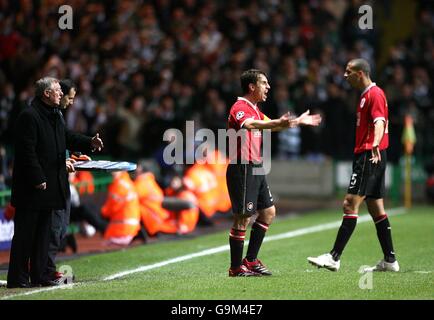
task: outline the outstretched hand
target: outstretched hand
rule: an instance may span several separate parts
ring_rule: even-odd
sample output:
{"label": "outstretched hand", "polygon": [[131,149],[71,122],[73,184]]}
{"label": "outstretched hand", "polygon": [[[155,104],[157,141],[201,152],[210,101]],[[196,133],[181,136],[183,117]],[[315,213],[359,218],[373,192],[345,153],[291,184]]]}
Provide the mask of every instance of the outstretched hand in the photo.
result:
{"label": "outstretched hand", "polygon": [[294,119],[294,123],[295,121],[297,125],[304,125],[317,126],[321,123],[322,119],[320,114],[318,114],[310,115],[310,110],[307,110],[307,111],[300,115],[298,118]]}
{"label": "outstretched hand", "polygon": [[285,128],[289,128],[294,127],[297,125],[294,121],[294,120],[296,117],[288,111],[288,112],[283,115],[280,117],[281,123],[281,127]]}
{"label": "outstretched hand", "polygon": [[98,133],[92,138],[91,142],[92,152],[97,151],[95,150],[102,151],[100,150],[104,147],[103,142],[99,137],[99,133]]}

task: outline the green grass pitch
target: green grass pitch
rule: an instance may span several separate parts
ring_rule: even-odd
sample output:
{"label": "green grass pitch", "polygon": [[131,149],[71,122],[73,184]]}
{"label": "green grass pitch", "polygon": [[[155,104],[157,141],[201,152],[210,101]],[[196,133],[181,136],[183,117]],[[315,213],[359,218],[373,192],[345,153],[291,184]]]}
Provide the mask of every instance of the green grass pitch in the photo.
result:
{"label": "green grass pitch", "polygon": [[[289,238],[275,239],[264,242],[259,257],[274,273],[272,277],[229,278],[227,274],[229,263],[228,236],[227,231],[189,239],[144,245],[120,251],[83,257],[63,262],[71,267],[77,278],[76,283],[66,288],[10,289],[0,288],[0,299],[96,299],[197,300],[245,300],[366,299],[419,299],[430,300],[434,298],[434,207],[421,206],[390,217],[395,249],[401,268],[400,273],[374,273],[368,276],[357,272],[362,265],[374,265],[382,256],[374,225],[371,221],[359,222],[355,231],[341,259],[341,268],[338,273],[316,268],[307,263],[306,257],[328,252],[332,247],[338,227],[331,227],[325,230],[298,234]],[[277,218],[267,233],[267,238],[293,231],[340,221],[341,217],[339,210],[334,211],[326,210],[293,217]],[[150,265],[144,270],[106,280],[112,275]],[[190,255],[212,248],[218,248],[215,253],[206,252],[199,256]],[[4,280],[7,276],[3,274],[0,278]],[[181,257],[180,261],[172,260]]]}

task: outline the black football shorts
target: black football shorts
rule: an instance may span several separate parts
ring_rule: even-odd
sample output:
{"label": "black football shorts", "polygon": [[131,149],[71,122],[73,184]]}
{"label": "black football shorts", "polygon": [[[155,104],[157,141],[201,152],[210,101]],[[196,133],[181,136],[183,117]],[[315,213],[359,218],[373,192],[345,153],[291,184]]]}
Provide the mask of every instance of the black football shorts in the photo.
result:
{"label": "black football shorts", "polygon": [[273,198],[272,196],[264,174],[258,175],[253,175],[253,169],[261,165],[249,164],[229,164],[228,166],[226,175],[227,185],[231,201],[233,214],[251,216],[258,210],[266,209],[274,205]]}
{"label": "black football shorts", "polygon": [[375,164],[368,160],[373,156],[370,150],[354,155],[352,174],[347,193],[377,199],[384,198],[385,192],[385,173],[386,169],[387,155],[385,150],[380,151],[381,155],[381,161]]}

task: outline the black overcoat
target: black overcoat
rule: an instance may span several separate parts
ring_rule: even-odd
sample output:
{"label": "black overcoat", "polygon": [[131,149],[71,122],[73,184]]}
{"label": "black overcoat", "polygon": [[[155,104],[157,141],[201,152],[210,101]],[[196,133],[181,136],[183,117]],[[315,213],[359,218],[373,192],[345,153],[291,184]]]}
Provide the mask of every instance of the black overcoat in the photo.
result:
{"label": "black overcoat", "polygon": [[[70,191],[66,166],[66,149],[86,153],[91,152],[91,137],[71,132],[65,128],[65,123],[59,109],[47,105],[38,98],[35,98],[29,107],[22,111],[16,121],[15,128],[15,151],[12,182],[11,204],[16,207],[42,209],[63,209],[66,205],[66,200],[69,196]],[[46,190],[39,190],[34,187],[46,181],[47,186]]]}

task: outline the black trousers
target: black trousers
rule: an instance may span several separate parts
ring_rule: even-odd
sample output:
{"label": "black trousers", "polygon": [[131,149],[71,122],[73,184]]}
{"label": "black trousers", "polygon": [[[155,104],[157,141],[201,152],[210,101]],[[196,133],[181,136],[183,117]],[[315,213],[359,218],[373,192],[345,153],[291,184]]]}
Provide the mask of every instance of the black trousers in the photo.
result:
{"label": "black trousers", "polygon": [[51,216],[51,223],[49,241],[48,254],[47,267],[45,272],[44,277],[50,279],[56,271],[55,259],[63,240],[66,235],[68,224],[69,226],[70,214],[70,201],[67,201],[66,209],[57,210],[53,210]]}
{"label": "black trousers", "polygon": [[51,216],[52,210],[48,209],[21,208],[17,206],[14,221],[14,234],[11,247],[8,274],[7,279],[8,285],[21,284],[28,284],[30,279],[31,284],[39,284],[42,280],[43,274],[47,266],[49,239],[49,232],[51,224]]}

